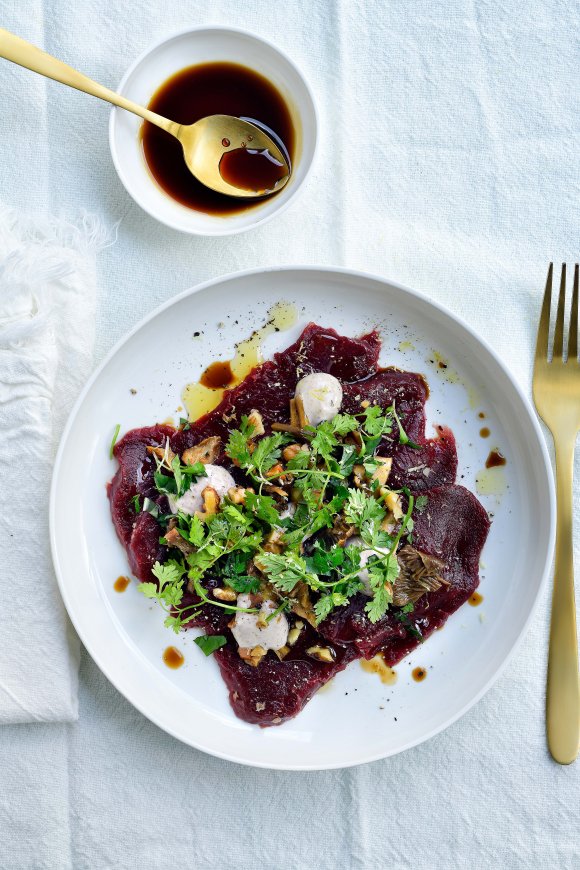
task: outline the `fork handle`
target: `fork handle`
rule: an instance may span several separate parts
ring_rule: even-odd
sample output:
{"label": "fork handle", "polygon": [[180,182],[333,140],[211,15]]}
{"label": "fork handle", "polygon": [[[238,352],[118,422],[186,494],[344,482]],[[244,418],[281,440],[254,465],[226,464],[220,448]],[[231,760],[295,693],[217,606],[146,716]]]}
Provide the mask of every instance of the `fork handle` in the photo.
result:
{"label": "fork handle", "polygon": [[547,690],[547,732],[549,749],[554,759],[561,764],[568,764],[574,761],[578,753],[580,736],[580,688],[578,674],[578,652],[576,628],[572,534],[573,530],[573,510],[572,493],[575,434],[571,437],[555,439],[557,495],[557,524],[554,579],[549,648]]}
{"label": "fork handle", "polygon": [[21,38],[0,27],[0,56],[27,69],[81,91],[129,111],[160,127],[173,135],[177,135],[179,125],[141,106],[92,80],[87,76]]}

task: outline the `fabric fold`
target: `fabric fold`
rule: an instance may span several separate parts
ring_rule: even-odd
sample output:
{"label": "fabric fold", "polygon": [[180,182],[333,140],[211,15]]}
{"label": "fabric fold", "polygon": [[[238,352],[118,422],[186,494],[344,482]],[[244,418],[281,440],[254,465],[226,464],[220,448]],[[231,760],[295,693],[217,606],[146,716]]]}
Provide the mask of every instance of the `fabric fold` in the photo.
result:
{"label": "fabric fold", "polygon": [[49,493],[54,455],[66,414],[92,366],[96,296],[95,255],[111,237],[100,219],[86,214],[76,225],[52,218],[23,218],[0,206],[0,481],[0,534],[4,555],[0,568],[0,724],[30,722],[64,722],[78,718],[77,687],[80,643],[67,617],[52,568],[48,524]]}

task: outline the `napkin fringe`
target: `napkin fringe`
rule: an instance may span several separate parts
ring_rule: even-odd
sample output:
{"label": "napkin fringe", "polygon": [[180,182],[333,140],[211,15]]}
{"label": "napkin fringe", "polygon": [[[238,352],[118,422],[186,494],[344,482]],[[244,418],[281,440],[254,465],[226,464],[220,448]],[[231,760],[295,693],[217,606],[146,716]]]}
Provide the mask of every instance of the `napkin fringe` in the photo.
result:
{"label": "napkin fringe", "polygon": [[110,227],[97,215],[82,211],[78,221],[72,222],[49,216],[41,218],[17,214],[9,208],[0,207],[0,250],[8,251],[0,265],[0,347],[14,347],[47,329],[53,301],[50,297],[50,285],[83,268],[98,253],[116,241],[119,221]]}

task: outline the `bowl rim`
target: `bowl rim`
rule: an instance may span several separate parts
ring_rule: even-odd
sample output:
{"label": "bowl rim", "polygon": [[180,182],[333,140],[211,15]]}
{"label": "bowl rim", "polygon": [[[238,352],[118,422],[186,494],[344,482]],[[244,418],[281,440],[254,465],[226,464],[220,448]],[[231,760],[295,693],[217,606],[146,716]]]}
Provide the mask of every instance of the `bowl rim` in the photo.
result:
{"label": "bowl rim", "polygon": [[87,380],[71,410],[61,436],[52,474],[49,507],[49,530],[52,559],[60,592],[71,620],[76,629],[76,614],[72,612],[66,586],[61,575],[55,520],[58,479],[66,444],[78,413],[94,383],[118,351],[146,324],[173,305],[213,286],[254,275],[263,274],[313,272],[323,275],[334,275],[378,283],[393,288],[397,293],[415,298],[449,318],[478,342],[504,374],[527,412],[542,461],[541,471],[548,485],[547,511],[548,529],[545,557],[535,595],[518,633],[497,669],[472,697],[443,722],[432,728],[420,738],[409,740],[393,752],[378,752],[362,753],[356,758],[319,765],[314,763],[274,763],[240,757],[230,750],[219,751],[184,737],[176,727],[169,726],[151,713],[136,695],[120,685],[122,681],[101,663],[99,655],[83,636],[82,641],[93,660],[116,689],[144,716],[175,739],[218,758],[251,767],[280,770],[311,771],[348,768],[388,758],[426,742],[448,728],[474,707],[496,682],[513,659],[523,640],[538,609],[539,602],[547,584],[552,565],[556,528],[556,501],[554,476],[546,442],[531,400],[503,360],[487,340],[451,309],[425,293],[375,273],[338,266],[295,264],[252,268],[219,275],[183,290],[149,312],[113,345]]}
{"label": "bowl rim", "polygon": [[[301,81],[312,113],[313,125],[313,149],[309,163],[305,166],[304,175],[287,199],[281,199],[278,206],[269,213],[243,226],[229,226],[228,216],[223,217],[221,225],[208,229],[188,228],[179,224],[170,217],[161,217],[153,212],[140,192],[132,189],[125,174],[115,137],[116,119],[123,110],[113,106],[109,118],[109,146],[114,166],[120,180],[128,194],[146,213],[159,222],[184,234],[202,237],[220,237],[240,234],[264,224],[287,209],[303,191],[304,187],[310,176],[318,154],[320,118],[316,101],[308,80],[294,61],[287,53],[268,39],[251,31],[242,28],[217,24],[206,24],[183,28],[173,32],[150,44],[133,62],[125,72],[116,90],[119,94],[124,95],[124,90],[129,80],[140,65],[147,61],[148,57],[163,45],[181,37],[208,31],[230,33],[251,39],[263,44],[276,54],[291,68]],[[301,118],[303,113],[299,111]]]}

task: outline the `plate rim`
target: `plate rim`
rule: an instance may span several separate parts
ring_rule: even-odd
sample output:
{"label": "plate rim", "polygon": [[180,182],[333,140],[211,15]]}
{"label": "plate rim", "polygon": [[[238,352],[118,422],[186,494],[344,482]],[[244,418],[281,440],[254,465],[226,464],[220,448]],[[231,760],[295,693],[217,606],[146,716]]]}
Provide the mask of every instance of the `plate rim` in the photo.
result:
{"label": "plate rim", "polygon": [[[246,766],[274,770],[312,771],[348,768],[388,758],[426,742],[452,725],[476,705],[501,676],[517,652],[536,612],[550,572],[554,553],[556,525],[556,497],[553,470],[545,438],[531,401],[494,348],[461,317],[453,312],[445,305],[422,292],[377,274],[340,266],[294,264],[281,266],[256,267],[227,273],[207,280],[186,289],[171,297],[150,311],[116,342],[92,372],[74,403],[62,432],[54,462],[49,499],[49,530],[51,554],[58,587],[70,620],[90,656],[115,689],[144,716],[155,725],[175,739],[209,755]],[[165,311],[183,300],[215,285],[257,275],[305,271],[375,282],[416,299],[454,321],[470,336],[482,345],[503,372],[525,407],[542,460],[542,470],[548,483],[549,521],[548,546],[540,580],[533,602],[518,634],[500,665],[483,686],[457,711],[420,738],[410,740],[394,751],[378,752],[352,760],[332,762],[321,765],[306,763],[275,763],[238,757],[230,752],[221,752],[179,735],[172,728],[144,710],[142,704],[136,701],[120,686],[108,667],[101,665],[92,643],[87,643],[69,607],[69,601],[59,562],[55,527],[56,495],[59,474],[67,441],[79,410],[98,377],[121,348],[148,323]]]}

